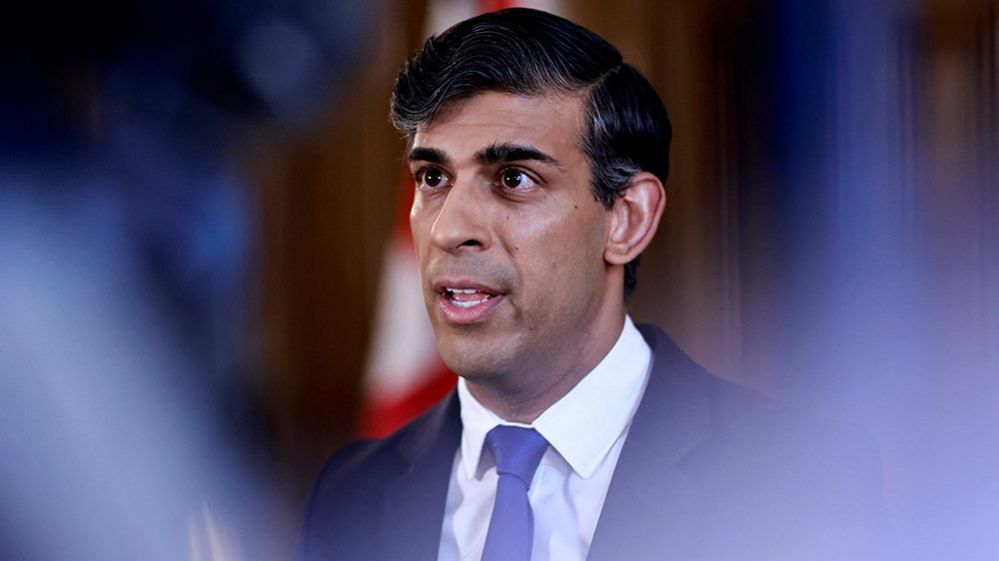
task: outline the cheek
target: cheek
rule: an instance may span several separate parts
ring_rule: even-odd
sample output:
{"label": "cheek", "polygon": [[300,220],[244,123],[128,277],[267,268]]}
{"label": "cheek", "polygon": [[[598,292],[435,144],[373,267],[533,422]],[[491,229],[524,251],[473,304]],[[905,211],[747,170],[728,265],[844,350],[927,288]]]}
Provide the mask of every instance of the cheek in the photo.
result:
{"label": "cheek", "polygon": [[549,302],[573,300],[590,297],[593,293],[594,285],[603,269],[603,235],[599,218],[582,212],[561,217],[557,220],[533,221],[521,231],[528,233],[511,248],[524,276],[526,290],[537,298]]}
{"label": "cheek", "polygon": [[425,250],[430,238],[432,228],[435,215],[434,209],[427,205],[420,202],[418,196],[410,211],[409,221],[411,237],[418,260]]}
{"label": "cheek", "polygon": [[421,202],[421,198],[417,194],[410,209],[409,218],[409,222],[411,233],[414,239],[424,231],[428,213],[428,209],[425,204]]}

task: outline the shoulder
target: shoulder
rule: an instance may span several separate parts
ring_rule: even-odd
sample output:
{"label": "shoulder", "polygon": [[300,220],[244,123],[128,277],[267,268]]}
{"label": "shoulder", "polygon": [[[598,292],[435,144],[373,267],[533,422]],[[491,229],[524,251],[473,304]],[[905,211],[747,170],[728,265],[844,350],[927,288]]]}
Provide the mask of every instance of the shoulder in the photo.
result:
{"label": "shoulder", "polygon": [[449,398],[385,439],[356,441],[344,446],[332,454],[317,475],[307,502],[296,560],[313,559],[315,551],[332,558],[353,559],[372,558],[367,548],[373,547],[370,537],[383,513],[386,492],[390,485],[406,473],[413,456],[421,447],[429,449],[441,435],[441,426],[453,412],[449,411],[453,398]]}
{"label": "shoulder", "polygon": [[315,480],[310,497],[310,504],[327,497],[332,494],[338,494],[364,485],[366,481],[370,483],[377,482],[380,474],[390,471],[395,461],[394,447],[388,439],[380,440],[361,440],[352,442],[335,451],[326,461],[320,470]]}
{"label": "shoulder", "polygon": [[711,374],[683,353],[661,330],[648,326],[642,330],[655,353],[655,362],[646,397],[650,399],[641,429],[644,444],[669,448],[670,443],[657,444],[678,422],[684,426],[683,436],[673,438],[690,444],[676,460],[686,480],[697,489],[701,507],[717,532],[727,540],[735,536],[742,551],[760,553],[746,558],[816,558],[814,549],[800,550],[798,546],[814,545],[829,552],[837,552],[832,558],[883,559],[891,558],[892,534],[883,496],[880,452],[874,438],[865,429],[788,404]]}
{"label": "shoulder", "polygon": [[[879,448],[873,436],[865,429],[791,406],[729,382],[718,381],[714,429],[711,439],[685,459],[685,473],[700,484],[715,519],[725,528],[753,528],[743,546],[745,550],[766,552],[770,559],[786,558],[771,550],[774,544],[782,544],[798,558],[807,553],[817,559],[887,560],[894,557],[895,543],[883,492],[883,472]],[[814,549],[829,553],[815,556]]]}
{"label": "shoulder", "polygon": [[366,535],[371,532],[371,523],[380,517],[381,490],[392,478],[398,464],[391,439],[355,441],[344,446],[332,454],[319,471],[308,497],[301,529],[296,560],[303,561],[327,557],[350,559],[363,558],[364,552],[358,549],[365,547],[363,541],[354,540],[352,536]]}
{"label": "shoulder", "polygon": [[744,474],[759,481],[769,481],[785,489],[837,492],[849,489],[880,494],[882,471],[879,448],[873,436],[864,428],[783,402],[714,376],[710,383],[712,390],[712,439],[706,450],[713,450],[716,455],[739,458]]}
{"label": "shoulder", "polygon": [[704,443],[695,450],[702,455],[712,454],[739,458],[741,465],[780,463],[814,464],[816,468],[826,465],[844,466],[850,462],[860,466],[856,471],[880,475],[880,460],[877,446],[871,435],[864,429],[778,400],[754,390],[711,374],[689,357],[658,327],[645,325],[641,329],[655,356],[652,376],[647,392],[650,407],[666,411],[649,415],[659,423],[669,422],[669,409],[682,409],[686,411],[685,421],[701,434]]}
{"label": "shoulder", "polygon": [[386,438],[354,441],[335,451],[324,464],[316,478],[309,501],[311,510],[315,503],[334,497],[341,501],[351,498],[345,494],[357,494],[370,503],[371,493],[396,477],[409,466],[407,459],[415,446],[429,446],[431,440],[439,431],[442,418],[448,414],[447,409],[452,398],[448,398]]}

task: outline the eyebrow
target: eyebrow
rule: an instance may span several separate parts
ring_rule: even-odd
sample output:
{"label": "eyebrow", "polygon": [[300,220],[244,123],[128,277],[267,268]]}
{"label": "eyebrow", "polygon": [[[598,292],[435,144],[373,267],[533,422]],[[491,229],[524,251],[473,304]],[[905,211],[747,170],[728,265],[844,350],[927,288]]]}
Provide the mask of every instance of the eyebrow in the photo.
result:
{"label": "eyebrow", "polygon": [[[508,143],[498,143],[487,147],[478,152],[475,157],[476,161],[482,165],[492,165],[519,161],[532,160],[541,162],[555,166],[561,170],[564,169],[557,159],[531,146]],[[450,158],[441,150],[429,147],[413,147],[407,157],[408,162],[424,161],[437,164],[445,165],[450,163]]]}
{"label": "eyebrow", "polygon": [[528,160],[532,160],[553,165],[562,170],[562,167],[558,160],[551,156],[529,145],[521,145],[509,143],[498,143],[485,148],[476,154],[476,159],[479,164],[486,165]]}
{"label": "eyebrow", "polygon": [[409,162],[422,161],[426,161],[432,163],[445,165],[450,161],[447,155],[442,151],[436,148],[420,147],[413,147],[410,151],[407,157]]}

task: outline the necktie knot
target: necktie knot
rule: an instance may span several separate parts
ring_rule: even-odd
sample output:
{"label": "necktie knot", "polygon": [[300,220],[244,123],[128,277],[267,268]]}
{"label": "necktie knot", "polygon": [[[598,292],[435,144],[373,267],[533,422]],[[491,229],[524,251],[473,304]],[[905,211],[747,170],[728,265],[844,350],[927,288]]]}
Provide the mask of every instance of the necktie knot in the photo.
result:
{"label": "necktie knot", "polygon": [[535,430],[530,428],[500,425],[490,430],[486,437],[485,443],[495,459],[498,474],[502,475],[506,474],[515,476],[523,482],[525,487],[529,488],[535,472],[549,443]]}

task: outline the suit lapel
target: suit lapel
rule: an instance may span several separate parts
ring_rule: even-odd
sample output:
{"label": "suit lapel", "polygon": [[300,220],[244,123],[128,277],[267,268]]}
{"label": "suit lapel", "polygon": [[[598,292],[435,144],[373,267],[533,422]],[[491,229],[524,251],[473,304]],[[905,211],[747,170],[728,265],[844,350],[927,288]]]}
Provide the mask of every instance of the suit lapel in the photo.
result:
{"label": "suit lapel", "polygon": [[382,529],[384,559],[393,560],[434,561],[437,557],[449,481],[455,453],[459,445],[461,431],[458,398],[453,391],[451,396],[433,410],[425,423],[399,441],[398,450],[405,464],[402,475],[388,485],[384,499],[384,513]]}
{"label": "suit lapel", "polygon": [[709,380],[700,368],[687,357],[658,328],[641,326],[642,332],[653,351],[653,366],[647,388],[632,423],[613,476],[588,555],[588,561],[686,559],[695,556],[702,533],[702,512],[697,489],[682,471],[682,459],[694,448],[708,437],[710,425]]}

